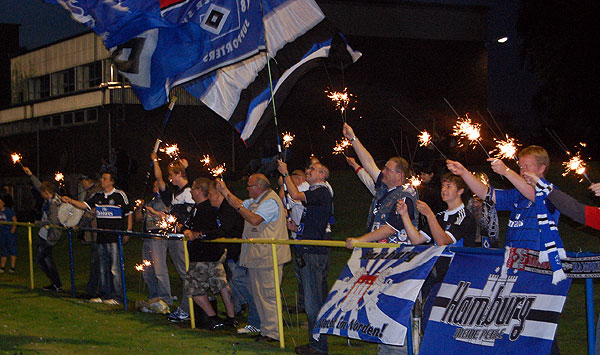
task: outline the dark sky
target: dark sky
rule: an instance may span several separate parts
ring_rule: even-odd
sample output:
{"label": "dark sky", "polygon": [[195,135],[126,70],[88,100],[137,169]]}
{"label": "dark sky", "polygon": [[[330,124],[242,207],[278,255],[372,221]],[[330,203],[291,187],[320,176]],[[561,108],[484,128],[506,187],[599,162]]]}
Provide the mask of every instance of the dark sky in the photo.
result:
{"label": "dark sky", "polygon": [[[520,41],[518,40],[515,27],[518,15],[519,0],[421,0],[417,2],[425,3],[480,5],[490,8],[488,20],[488,103],[491,110],[496,113],[505,113],[526,120],[534,117],[530,104],[530,99],[537,85],[535,79],[531,73],[521,69],[519,54]],[[85,27],[72,20],[66,11],[58,6],[45,3],[41,0],[0,0],[0,22],[21,24],[20,32],[21,44],[29,50],[73,35],[85,31]],[[509,41],[503,44],[496,43],[496,39],[503,36],[509,36]]]}

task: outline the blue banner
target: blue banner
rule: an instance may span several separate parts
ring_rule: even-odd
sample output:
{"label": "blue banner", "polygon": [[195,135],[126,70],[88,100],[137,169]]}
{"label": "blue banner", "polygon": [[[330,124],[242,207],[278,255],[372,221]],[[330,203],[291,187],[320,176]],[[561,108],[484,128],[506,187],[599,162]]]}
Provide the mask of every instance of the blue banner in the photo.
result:
{"label": "blue banner", "polygon": [[318,338],[319,334],[330,334],[391,345],[403,345],[405,339],[413,305],[425,279],[445,247],[403,245],[396,249],[355,249],[346,267],[334,285],[318,316],[314,331],[313,337]]}
{"label": "blue banner", "polygon": [[120,73],[127,77],[145,109],[152,109],[166,103],[170,88],[197,78],[218,68],[240,61],[253,55],[265,47],[260,1],[238,0],[128,0],[115,1],[68,0],[46,0],[46,2],[61,5],[71,13],[74,19],[86,25],[97,33],[111,52]]}
{"label": "blue banner", "polygon": [[420,349],[420,354],[439,354],[441,348],[446,353],[507,354],[549,353],[551,348],[560,315],[572,280],[563,280],[556,285],[552,285],[552,275],[544,275],[506,267],[503,255],[477,254],[465,254],[457,252],[454,257],[443,283],[437,295]]}

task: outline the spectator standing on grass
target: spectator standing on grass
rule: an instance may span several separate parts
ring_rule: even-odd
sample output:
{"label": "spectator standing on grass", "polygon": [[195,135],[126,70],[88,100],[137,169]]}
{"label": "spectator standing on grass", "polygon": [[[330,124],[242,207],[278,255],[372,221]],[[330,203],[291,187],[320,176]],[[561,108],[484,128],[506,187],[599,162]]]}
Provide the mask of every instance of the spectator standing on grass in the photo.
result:
{"label": "spectator standing on grass", "polygon": [[[195,203],[192,197],[191,191],[191,187],[188,181],[186,170],[188,164],[185,159],[180,159],[173,161],[169,164],[167,169],[169,182],[173,185],[174,189],[169,189],[163,178],[161,170],[156,153],[152,153],[151,156],[153,163],[154,174],[158,185],[160,195],[163,202],[167,207],[168,213],[176,218],[178,228],[189,218],[190,214]],[[184,247],[181,242],[173,241],[169,241],[167,244],[172,261],[178,274],[184,283],[186,275]],[[189,303],[183,295],[179,306],[175,311],[170,313],[167,317],[171,322],[180,322],[190,320]]]}
{"label": "spectator standing on grass", "polygon": [[[286,224],[286,210],[279,196],[271,189],[269,180],[263,174],[252,174],[247,181],[247,188],[250,198],[243,201],[233,195],[222,180],[217,180],[217,188],[223,194],[230,205],[235,206],[236,211],[244,218],[245,222],[243,234],[244,239],[267,239],[284,240],[288,239]],[[250,282],[253,298],[259,314],[261,325],[261,333],[256,337],[255,341],[279,341],[276,302],[276,294],[271,245],[267,244],[255,244],[243,243],[241,251],[239,264],[249,269]],[[290,249],[288,245],[276,245],[279,277],[279,284],[282,278],[283,265],[291,260]]]}
{"label": "spectator standing on grass", "polygon": [[[17,244],[16,225],[0,225],[0,246],[1,250],[0,263],[0,273],[5,273],[7,259],[10,255],[10,266],[9,273],[15,273],[15,269],[17,257]],[[5,200],[7,198],[3,195],[0,195],[0,222],[17,222],[17,218],[12,208],[7,207]]]}
{"label": "spectator standing on grass", "polygon": [[51,284],[42,288],[43,290],[50,291],[62,292],[62,283],[52,255],[53,246],[57,244],[61,236],[62,232],[59,228],[50,228],[48,224],[59,225],[58,214],[58,209],[62,203],[61,198],[56,192],[57,190],[55,185],[47,181],[41,182],[31,171],[28,167],[23,167],[24,173],[29,176],[36,191],[39,192],[44,201],[42,208],[42,216],[39,224],[41,227],[38,233],[38,244],[36,252],[36,262],[40,268],[50,280]]}
{"label": "spectator standing on grass", "polygon": [[[85,201],[78,201],[66,196],[62,198],[63,202],[68,203],[82,210],[95,210],[98,229],[123,230],[126,223],[126,231],[132,231],[133,223],[133,209],[125,192],[114,187],[115,181],[114,172],[102,172],[100,182],[102,190],[97,192]],[[122,278],[119,254],[118,235],[114,233],[97,232],[98,251],[100,263],[100,278],[101,298],[91,298],[90,303],[103,303],[111,305],[117,305],[123,302],[122,293]],[[121,238],[124,244],[130,236],[125,235]]]}
{"label": "spectator standing on grass", "polygon": [[[84,244],[88,244],[90,249],[90,269],[88,281],[86,287],[86,292],[82,297],[86,299],[90,299],[99,297],[100,287],[100,260],[98,255],[97,232],[83,231],[79,231],[79,238],[82,239]],[[97,192],[103,189],[93,176],[82,175],[79,180],[82,189],[78,195],[78,201],[84,201]],[[85,211],[79,224],[80,227],[86,227],[97,228],[97,223],[94,211]]]}
{"label": "spectator standing on grass", "polygon": [[[333,212],[333,196],[325,182],[329,175],[329,169],[321,163],[313,163],[306,171],[306,181],[310,185],[308,190],[300,191],[287,171],[287,164],[280,160],[278,168],[288,188],[289,194],[294,200],[299,201],[304,205],[303,213],[299,222],[288,219],[287,228],[291,231],[296,233],[296,240],[325,240],[330,239],[327,227]],[[296,245],[295,250],[295,269],[301,276],[302,288],[304,295],[304,304],[308,319],[309,344],[295,348],[297,354],[326,354],[328,350],[327,336],[322,335],[317,342],[312,336],[318,314],[325,301],[327,291],[322,289],[326,281],[330,264],[330,248],[326,247]]]}

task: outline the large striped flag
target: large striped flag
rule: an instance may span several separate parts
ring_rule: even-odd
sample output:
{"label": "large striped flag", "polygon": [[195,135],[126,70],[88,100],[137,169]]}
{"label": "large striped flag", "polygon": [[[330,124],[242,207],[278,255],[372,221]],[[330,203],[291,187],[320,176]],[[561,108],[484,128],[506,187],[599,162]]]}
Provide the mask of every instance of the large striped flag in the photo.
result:
{"label": "large striped flag", "polygon": [[[273,114],[272,110],[266,110],[271,98],[269,83],[273,83],[276,103],[281,103],[301,75],[315,66],[322,65],[324,58],[331,58],[331,64],[345,66],[357,60],[361,54],[351,49],[342,35],[326,21],[324,15],[314,0],[128,0],[110,1],[88,0],[44,0],[62,6],[70,12],[74,19],[86,25],[97,33],[111,52],[118,69],[129,81],[145,109],[153,109],[167,102],[170,90],[176,86],[184,84],[187,90],[223,118],[231,123],[248,145],[252,143]],[[264,49],[268,49],[271,71],[267,69],[267,55]]]}
{"label": "large striped flag", "polygon": [[[571,280],[567,279],[555,285],[552,284],[552,275],[541,274],[503,266],[505,260],[502,255],[456,253],[436,298],[421,346],[420,354],[439,354],[440,349],[444,349],[444,353],[503,354],[549,353]],[[537,259],[532,264],[540,264]]]}
{"label": "large striped flag", "polygon": [[319,313],[312,337],[318,338],[320,334],[330,334],[392,345],[404,345],[411,313],[416,298],[427,276],[445,247],[403,245],[396,249],[355,249],[346,267],[334,285],[325,303]]}

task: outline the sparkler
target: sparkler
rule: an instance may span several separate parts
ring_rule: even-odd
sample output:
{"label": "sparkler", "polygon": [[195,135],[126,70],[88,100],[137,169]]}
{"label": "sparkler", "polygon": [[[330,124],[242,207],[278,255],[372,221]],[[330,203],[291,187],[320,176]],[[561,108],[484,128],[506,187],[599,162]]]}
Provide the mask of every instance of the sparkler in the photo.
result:
{"label": "sparkler", "polygon": [[353,95],[347,91],[347,86],[342,92],[332,91],[324,91],[329,94],[326,96],[331,99],[336,105],[336,110],[339,110],[344,123],[346,122],[346,116],[347,108],[350,102],[350,97]]}
{"label": "sparkler", "polygon": [[174,233],[176,226],[177,220],[175,216],[171,215],[167,215],[167,216],[162,218],[157,224],[160,229],[165,232],[173,231]]}
{"label": "sparkler", "polygon": [[14,165],[15,164],[19,163],[19,164],[23,169],[24,167],[22,163],[22,155],[16,152],[11,154],[11,158]]}
{"label": "sparkler", "polygon": [[[417,127],[403,114],[396,108],[393,105],[392,108],[402,117],[414,128],[418,131],[420,132],[419,136],[419,142],[421,143],[429,142],[426,144],[421,144],[421,146],[426,146],[430,144],[439,152],[442,157],[446,160],[448,159],[446,155],[434,144],[431,136],[427,131],[423,131],[421,132],[418,127]],[[424,140],[427,135],[429,138],[428,140]]]}
{"label": "sparkler", "polygon": [[284,132],[283,134],[282,132],[282,137],[284,148],[283,157],[283,161],[286,161],[287,154],[287,150],[291,145],[295,137],[296,136],[289,132]]}
{"label": "sparkler", "polygon": [[[581,157],[578,151],[576,155],[571,157],[568,161],[563,163],[564,168],[565,166],[565,172],[561,175],[565,176],[569,173],[572,172],[576,174],[581,175],[586,178],[589,183],[592,184],[592,182],[589,178],[586,173],[586,167],[585,163]],[[580,182],[584,181],[581,177]]]}
{"label": "sparkler", "polygon": [[134,266],[135,270],[140,272],[144,271],[144,265],[142,264],[137,264]]}
{"label": "sparkler", "polygon": [[416,137],[418,137],[418,141],[420,146],[427,146],[432,143],[432,136],[425,130],[424,130]]}
{"label": "sparkler", "polygon": [[59,170],[57,173],[56,171],[54,178],[61,186],[64,181],[64,176]]}
{"label": "sparkler", "polygon": [[202,162],[204,166],[210,166],[211,160],[210,156],[208,155],[203,155],[203,157],[200,161]]}
{"label": "sparkler", "polygon": [[496,143],[496,148],[489,153],[491,154],[495,153],[494,157],[498,159],[513,159],[518,161],[517,152],[517,147],[521,145],[513,138],[511,138],[506,134],[506,140],[502,140],[494,139]]}
{"label": "sparkler", "polygon": [[[469,144],[473,144],[477,143],[484,151],[489,159],[491,157],[481,143],[480,138],[481,138],[480,131],[480,124],[472,123],[470,118],[469,118],[467,113],[464,118],[459,116],[456,123],[453,127],[453,131],[452,135],[461,138],[466,138],[469,142]],[[462,142],[459,142],[459,146],[462,146]]]}
{"label": "sparkler", "polygon": [[214,168],[209,168],[209,172],[215,177],[216,177],[220,176],[222,180],[222,175],[226,172],[225,163],[218,165]]}
{"label": "sparkler", "polygon": [[166,144],[165,147],[160,149],[161,152],[163,152],[173,159],[178,159],[179,157],[179,149],[176,143],[172,145]]}
{"label": "sparkler", "polygon": [[334,146],[333,151],[332,153],[335,155],[342,154],[346,157],[347,157],[346,152],[347,150],[352,144],[348,139],[344,137],[340,141],[336,141],[336,145]]}
{"label": "sparkler", "polygon": [[409,179],[409,183],[415,188],[416,188],[421,185],[422,181],[419,176],[411,176]]}
{"label": "sparkler", "polygon": [[143,203],[143,200],[142,199],[139,199],[135,200],[135,206],[136,208],[140,207]]}

